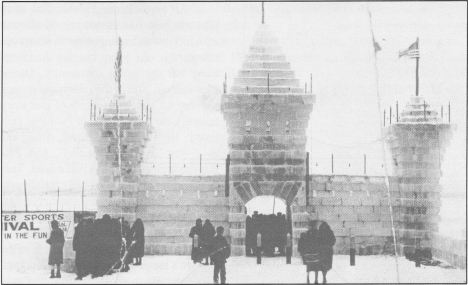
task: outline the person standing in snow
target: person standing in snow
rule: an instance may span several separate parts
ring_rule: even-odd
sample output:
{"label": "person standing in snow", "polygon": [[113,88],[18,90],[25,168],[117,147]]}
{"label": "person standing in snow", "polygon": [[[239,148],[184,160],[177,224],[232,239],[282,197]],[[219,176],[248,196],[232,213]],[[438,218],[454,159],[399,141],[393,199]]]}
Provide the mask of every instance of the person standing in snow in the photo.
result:
{"label": "person standing in snow", "polygon": [[91,269],[90,265],[92,257],[91,246],[91,235],[92,219],[83,219],[78,225],[75,229],[75,233],[73,239],[73,249],[76,253],[75,259],[75,263],[77,270],[77,275],[76,280],[82,280],[82,278],[89,274]]}
{"label": "person standing in snow", "polygon": [[204,258],[206,258],[205,265],[209,265],[209,253],[212,252],[213,240],[214,237],[216,233],[214,227],[209,219],[206,219],[204,224],[202,228],[202,232],[200,238],[200,243],[202,248],[203,256],[207,256]]}
{"label": "person standing in snow", "polygon": [[[51,274],[50,278],[61,278],[60,265],[63,264],[63,250],[65,239],[63,230],[59,228],[59,223],[54,219],[51,223],[52,230],[50,236],[51,237],[45,241],[50,245],[49,258],[48,263],[51,267]],[[54,274],[54,267],[56,267],[56,274]]]}
{"label": "person standing in snow", "polygon": [[306,266],[307,276],[307,282],[309,285],[309,272],[314,270],[315,274],[315,284],[318,284],[318,272],[322,270],[321,263],[320,249],[319,242],[319,230],[318,230],[320,223],[318,220],[309,221],[308,230],[307,232],[301,234],[298,244],[298,251],[302,257],[303,261]]}
{"label": "person standing in snow", "polygon": [[254,237],[253,219],[248,215],[246,218],[246,231],[245,240],[246,256],[253,256],[254,254],[253,249],[254,251],[254,241],[255,235]]}
{"label": "person standing in snow", "polygon": [[223,234],[225,229],[221,226],[216,227],[216,235],[214,238],[213,246],[214,250],[211,257],[214,263],[214,282],[216,285],[220,274],[221,284],[225,284],[226,280],[226,269],[225,267],[226,261],[230,256],[230,246],[227,241]]}
{"label": "person standing in snow", "polygon": [[193,260],[193,264],[200,261],[199,253],[200,249],[200,242],[199,240],[202,233],[202,222],[201,218],[196,220],[196,224],[193,228],[192,226],[190,233],[189,232],[189,237],[192,238],[192,248],[191,259]]}
{"label": "person standing in snow", "polygon": [[319,242],[319,250],[321,258],[321,269],[323,277],[323,281],[324,285],[327,282],[326,277],[327,272],[332,268],[333,256],[333,247],[336,241],[334,234],[330,227],[326,222],[322,222],[319,227],[318,244]]}
{"label": "person standing in snow", "polygon": [[132,243],[130,251],[132,255],[133,259],[134,257],[136,262],[135,261],[134,265],[141,265],[142,263],[142,258],[144,255],[144,246],[145,242],[144,231],[144,226],[142,220],[139,218],[137,218],[132,226],[131,230],[132,236]]}

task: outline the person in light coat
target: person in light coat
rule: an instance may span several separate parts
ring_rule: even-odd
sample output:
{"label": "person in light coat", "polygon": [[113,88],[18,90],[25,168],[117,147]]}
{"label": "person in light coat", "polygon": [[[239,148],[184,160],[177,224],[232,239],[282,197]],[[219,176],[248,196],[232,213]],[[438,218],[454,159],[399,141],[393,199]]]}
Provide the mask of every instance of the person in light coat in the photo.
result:
{"label": "person in light coat", "polygon": [[[63,230],[59,228],[59,223],[54,219],[51,223],[52,230],[50,236],[51,237],[45,241],[50,245],[49,257],[48,262],[51,268],[51,274],[50,278],[61,278],[60,265],[63,264],[63,249],[65,241],[64,234]],[[56,273],[54,273],[54,267],[56,267]]]}

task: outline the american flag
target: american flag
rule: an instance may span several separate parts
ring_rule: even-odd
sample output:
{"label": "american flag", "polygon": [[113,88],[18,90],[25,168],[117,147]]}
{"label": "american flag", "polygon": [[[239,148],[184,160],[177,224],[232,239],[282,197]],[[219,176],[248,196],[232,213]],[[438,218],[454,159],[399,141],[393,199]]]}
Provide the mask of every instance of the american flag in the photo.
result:
{"label": "american flag", "polygon": [[406,50],[402,51],[401,50],[398,57],[407,56],[411,58],[419,58],[419,38],[417,38],[416,42],[415,42],[409,46]]}

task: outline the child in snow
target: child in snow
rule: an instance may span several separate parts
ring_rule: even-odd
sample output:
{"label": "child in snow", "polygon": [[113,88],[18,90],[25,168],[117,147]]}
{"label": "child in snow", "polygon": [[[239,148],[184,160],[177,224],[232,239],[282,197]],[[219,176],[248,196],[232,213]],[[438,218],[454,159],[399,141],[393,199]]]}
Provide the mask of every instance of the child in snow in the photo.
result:
{"label": "child in snow", "polygon": [[230,247],[226,239],[223,235],[225,229],[221,226],[216,228],[216,235],[213,240],[213,245],[214,251],[211,258],[214,263],[214,283],[218,285],[218,278],[221,274],[221,284],[225,284],[226,280],[226,269],[225,267],[226,259],[230,257]]}

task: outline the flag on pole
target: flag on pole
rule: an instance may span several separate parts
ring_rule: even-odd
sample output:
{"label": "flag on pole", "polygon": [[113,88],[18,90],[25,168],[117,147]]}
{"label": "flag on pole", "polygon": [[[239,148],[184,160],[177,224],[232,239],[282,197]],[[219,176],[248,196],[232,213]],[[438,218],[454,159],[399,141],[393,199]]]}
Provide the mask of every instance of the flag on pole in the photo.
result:
{"label": "flag on pole", "polygon": [[374,52],[376,53],[382,49],[379,44],[380,43],[376,42],[374,36],[372,36],[373,44],[374,48]]}
{"label": "flag on pole", "polygon": [[399,56],[399,58],[403,56],[407,56],[411,58],[419,58],[419,38],[417,38],[416,42],[415,42],[409,46],[406,50],[402,51],[400,51]]}
{"label": "flag on pole", "polygon": [[121,73],[122,57],[122,53],[121,46],[122,46],[121,42],[121,38],[119,36],[119,48],[116,59],[115,66],[115,80],[118,84],[118,91],[120,95],[121,87],[120,89]]}
{"label": "flag on pole", "polygon": [[374,33],[372,27],[372,16],[370,10],[368,9],[369,18],[371,29],[372,39],[373,43],[374,51],[375,54],[382,49],[378,42],[375,40]]}

